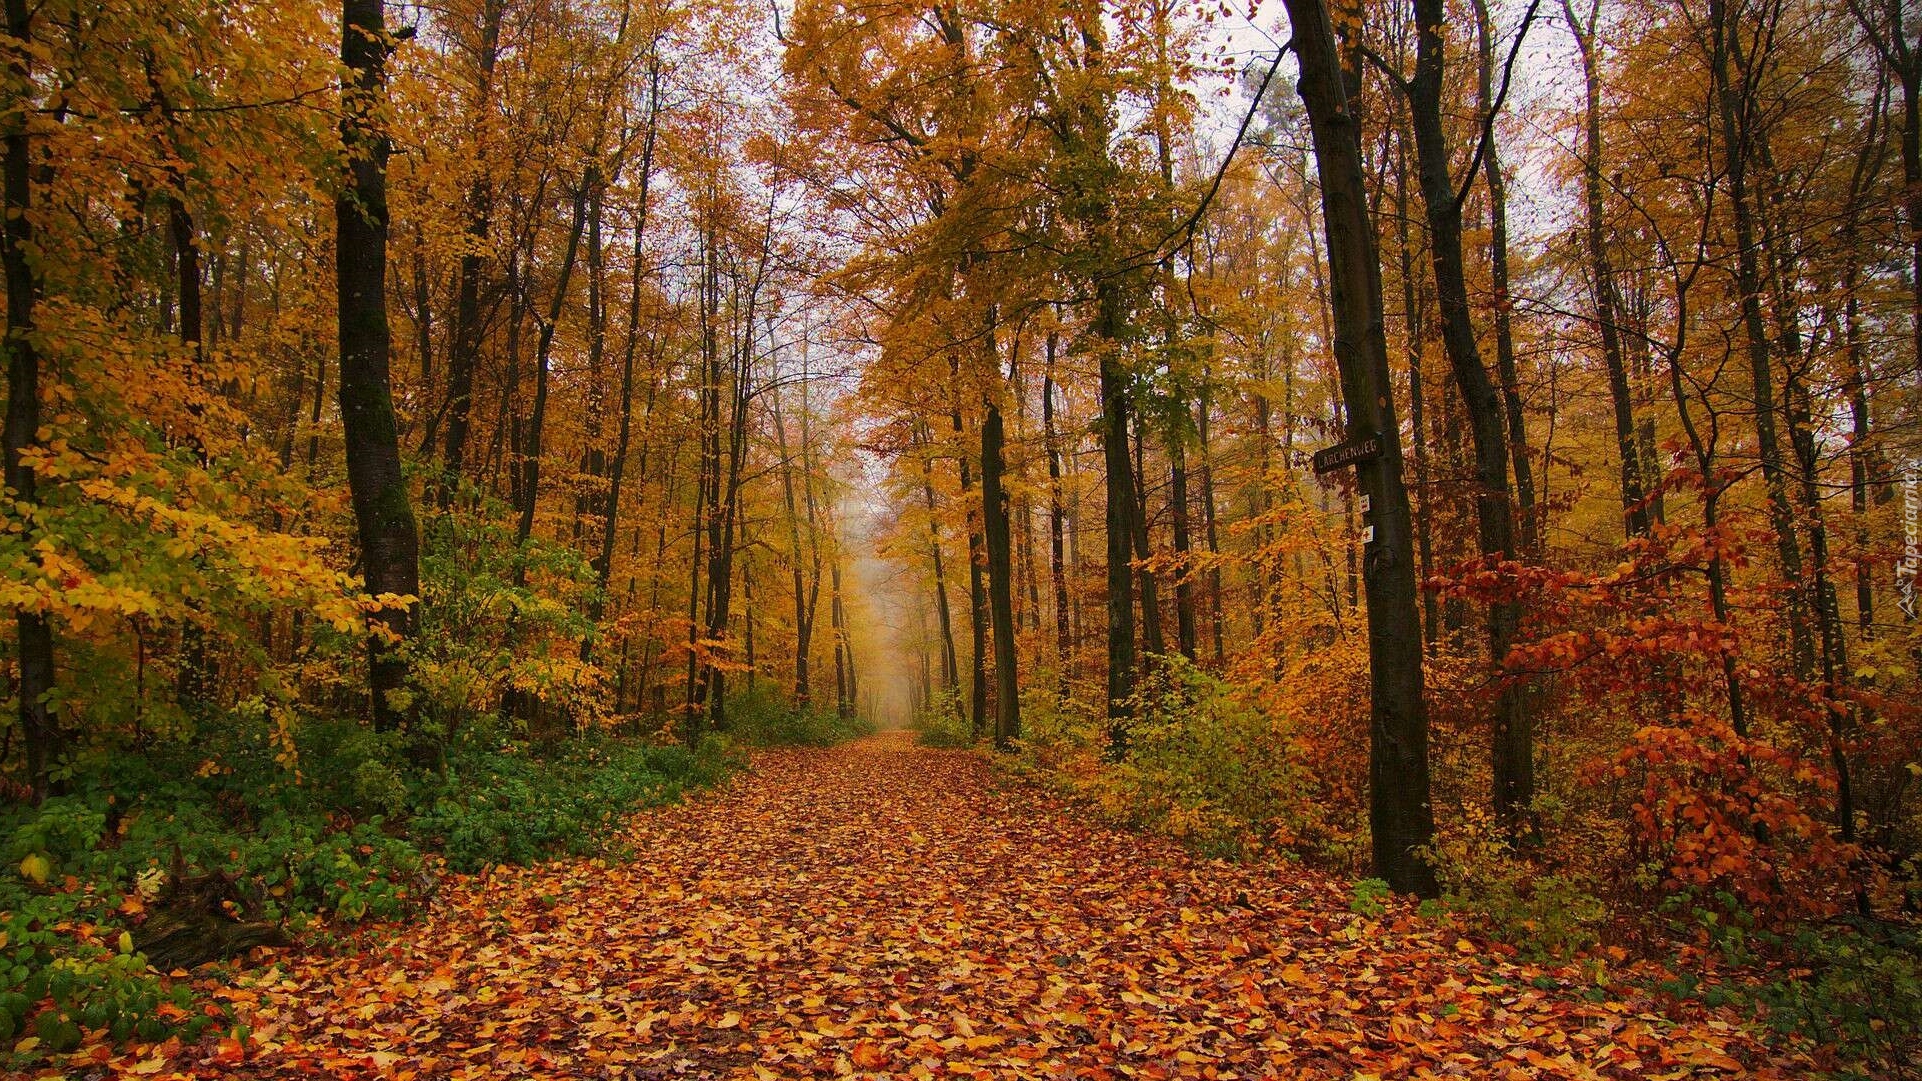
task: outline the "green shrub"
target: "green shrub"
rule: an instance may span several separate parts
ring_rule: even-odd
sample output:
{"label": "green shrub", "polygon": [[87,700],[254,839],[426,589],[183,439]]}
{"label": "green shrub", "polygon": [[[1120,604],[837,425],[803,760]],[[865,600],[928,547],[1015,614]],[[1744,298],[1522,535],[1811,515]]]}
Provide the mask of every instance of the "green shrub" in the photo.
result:
{"label": "green shrub", "polygon": [[1132,700],[1125,754],[1117,761],[1106,758],[1108,736],[1105,720],[1079,702],[1047,692],[1033,692],[1024,703],[1024,738],[1017,766],[1092,802],[1104,817],[1129,826],[1169,835],[1206,854],[1241,858],[1267,848],[1318,844],[1326,832],[1316,800],[1317,785],[1305,765],[1294,726],[1179,656],[1158,657]]}
{"label": "green shrub", "polygon": [[186,741],[162,742],[141,752],[76,757],[67,792],[35,806],[0,810],[6,864],[0,867],[0,1041],[32,1034],[44,1051],[60,1052],[97,1030],[117,1039],[191,1037],[218,1018],[192,1008],[190,987],[167,983],[134,947],[145,912],[167,903],[167,887],[180,877],[219,876],[235,917],[304,929],[318,922],[348,923],[403,918],[421,902],[427,848],[443,847],[449,864],[460,870],[593,850],[627,812],[718,781],[734,765],[717,743],[699,751],[599,738],[576,739],[543,757],[489,735],[502,727],[488,718],[473,718],[449,747],[444,771],[410,767],[401,740],[350,721],[311,721],[298,727],[291,758],[258,725],[235,725]]}
{"label": "green shrub", "polygon": [[588,738],[571,742],[551,757],[536,757],[507,748],[464,744],[451,751],[446,771],[422,786],[410,828],[415,838],[441,851],[452,869],[469,872],[493,863],[528,863],[558,852],[585,854],[600,845],[611,827],[633,810],[675,800],[687,789],[715,783],[734,766],[717,745],[707,745],[697,752],[678,746],[659,746],[605,738]]}
{"label": "green shrub", "polygon": [[966,714],[961,694],[958,689],[945,689],[934,694],[928,706],[917,715],[912,723],[918,745],[932,748],[955,749],[972,746],[974,742],[972,726]]}
{"label": "green shrub", "polygon": [[1351,912],[1370,920],[1379,919],[1386,914],[1386,902],[1392,895],[1392,889],[1386,881],[1378,878],[1366,878],[1356,882],[1348,907]]}
{"label": "green shrub", "polygon": [[802,709],[795,708],[775,684],[762,680],[740,693],[730,695],[726,704],[726,735],[740,743],[756,747],[797,746],[827,747],[873,734],[875,730],[873,723],[858,716],[843,717],[834,709],[817,705]]}
{"label": "green shrub", "polygon": [[1767,1021],[1779,1030],[1798,1033],[1834,1050],[1845,1065],[1836,1076],[1852,1079],[1885,1076],[1914,1076],[1904,1069],[1922,1060],[1922,940],[1914,930],[1863,923],[1855,928],[1804,930],[1790,942],[1789,975],[1766,982],[1754,996],[1767,1010]]}
{"label": "green shrub", "polygon": [[1596,944],[1608,913],[1593,884],[1566,873],[1542,870],[1511,849],[1488,814],[1470,808],[1455,827],[1437,838],[1432,854],[1445,909],[1476,924],[1491,937],[1516,946],[1535,958],[1567,958]]}

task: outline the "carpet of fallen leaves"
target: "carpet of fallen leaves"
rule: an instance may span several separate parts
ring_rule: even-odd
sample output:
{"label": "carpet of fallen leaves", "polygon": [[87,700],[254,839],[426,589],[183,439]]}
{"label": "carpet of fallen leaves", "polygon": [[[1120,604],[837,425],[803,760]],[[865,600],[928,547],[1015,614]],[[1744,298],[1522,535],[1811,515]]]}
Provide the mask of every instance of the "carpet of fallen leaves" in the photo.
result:
{"label": "carpet of fallen leaves", "polygon": [[426,920],[334,957],[285,956],[215,991],[252,1030],[248,1039],[94,1052],[67,1064],[66,1076],[772,1078],[861,1075],[920,1078],[1566,1078],[1803,1077],[1809,1061],[1762,1042],[1733,1018],[1616,986],[1604,1001],[1591,1001],[1592,972],[1530,966],[1434,921],[1393,914],[1378,922],[1351,913],[1341,884],[1290,865],[1235,865],[1199,859],[1163,842],[1098,826],[1040,792],[1003,781],[971,754],[922,750],[897,733],[836,749],[766,752],[731,786],[635,818],[622,855],[450,880]]}

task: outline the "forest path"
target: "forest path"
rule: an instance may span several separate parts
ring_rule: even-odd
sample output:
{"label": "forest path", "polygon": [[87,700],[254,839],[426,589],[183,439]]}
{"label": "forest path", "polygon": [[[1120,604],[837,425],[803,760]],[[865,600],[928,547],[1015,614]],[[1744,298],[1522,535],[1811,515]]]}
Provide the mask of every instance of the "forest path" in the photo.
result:
{"label": "forest path", "polygon": [[1030,787],[1003,781],[976,755],[919,749],[901,732],[838,748],[759,752],[751,772],[722,789],[637,816],[628,834],[631,853],[450,880],[428,918],[377,947],[258,972],[225,994],[258,1041],[244,1063],[186,1056],[168,1065],[204,1076],[469,1077],[824,1077],[854,1073],[914,1077],[1587,1077],[1800,1076],[1712,1014],[1663,1021],[1650,1001],[1586,1001],[1577,972],[1523,967],[1431,920],[1369,921],[1348,911],[1346,892],[1324,876],[1282,865],[1238,866],[1198,859],[1162,841],[1107,829]]}

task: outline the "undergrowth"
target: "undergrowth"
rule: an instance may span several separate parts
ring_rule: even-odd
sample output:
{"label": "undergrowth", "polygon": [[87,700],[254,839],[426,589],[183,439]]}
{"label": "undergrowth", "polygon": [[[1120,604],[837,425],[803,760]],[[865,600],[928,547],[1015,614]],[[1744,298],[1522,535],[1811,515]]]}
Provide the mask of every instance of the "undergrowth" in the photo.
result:
{"label": "undergrowth", "polygon": [[876,729],[871,721],[856,714],[842,714],[831,703],[796,707],[772,683],[762,680],[727,700],[726,733],[732,740],[754,747],[791,746],[827,747],[873,734]]}
{"label": "undergrowth", "polygon": [[975,743],[972,725],[966,713],[965,703],[959,690],[950,688],[935,692],[926,706],[916,714],[912,724],[918,745],[936,749],[964,749]]}
{"label": "undergrowth", "polygon": [[188,988],[149,965],[153,944],[185,924],[211,937],[245,924],[271,928],[270,936],[407,917],[431,891],[436,854],[456,872],[595,850],[625,814],[721,779],[733,762],[717,744],[691,751],[590,735],[543,755],[501,736],[498,723],[471,723],[448,748],[442,768],[412,768],[398,740],[350,722],[315,721],[299,726],[291,756],[256,726],[236,725],[188,743],[157,743],[137,752],[102,753],[72,761],[63,791],[34,806],[0,810],[6,867],[0,870],[0,1040],[27,1039],[17,1054],[58,1053],[78,1046],[90,1032],[121,1039],[195,1038],[222,1019],[196,1007]]}
{"label": "undergrowth", "polygon": [[1024,737],[1014,768],[1036,775],[1088,803],[1108,821],[1173,837],[1206,855],[1244,858],[1263,851],[1317,846],[1328,838],[1327,824],[1316,799],[1317,785],[1304,764],[1295,723],[1266,709],[1259,701],[1177,656],[1159,657],[1129,703],[1124,749],[1118,756],[1110,745],[1106,720],[1079,702],[1047,691],[1032,691],[1023,702]]}

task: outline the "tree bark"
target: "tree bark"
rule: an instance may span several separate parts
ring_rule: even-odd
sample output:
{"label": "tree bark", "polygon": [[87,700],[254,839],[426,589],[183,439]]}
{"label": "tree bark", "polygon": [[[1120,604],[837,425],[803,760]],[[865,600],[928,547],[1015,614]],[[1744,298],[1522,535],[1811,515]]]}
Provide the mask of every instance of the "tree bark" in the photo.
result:
{"label": "tree bark", "polygon": [[[657,59],[650,67],[649,107],[640,166],[639,190],[633,230],[626,331],[621,374],[619,416],[615,452],[610,463],[601,543],[593,564],[599,590],[590,610],[590,617],[597,625],[604,615],[611,574],[619,518],[620,500],[632,435],[632,406],[635,356],[640,332],[640,302],[645,261],[644,242],[647,231],[658,122],[659,65]],[[660,381],[650,376],[646,406],[650,417]],[[643,444],[641,465],[644,478],[647,453]]]}
{"label": "tree bark", "polygon": [[[574,193],[571,229],[552,298],[544,318],[540,318],[536,347],[535,393],[520,451],[520,501],[516,538],[517,547],[524,547],[530,539],[539,496],[546,413],[549,396],[552,346],[564,306],[586,225],[589,181],[585,175]],[[525,559],[517,563],[514,578],[516,585],[524,585],[526,580]]]}
{"label": "tree bark", "polygon": [[[1540,533],[1531,458],[1514,345],[1512,321],[1513,299],[1510,288],[1505,176],[1493,121],[1487,126],[1482,165],[1488,190],[1490,234],[1489,250],[1494,298],[1493,311],[1498,373],[1507,425],[1508,445],[1516,495],[1515,517],[1518,521],[1518,545],[1522,551],[1535,551]],[[1494,29],[1486,0],[1475,0],[1480,42],[1479,96],[1484,113],[1495,109],[1494,74]]]}
{"label": "tree bark", "polygon": [[[956,459],[961,499],[966,510],[969,563],[970,626],[972,638],[970,696],[970,720],[972,733],[977,740],[987,735],[987,709],[989,693],[987,670],[988,601],[984,575],[986,556],[974,501],[973,476],[965,446],[963,420],[959,405],[951,406],[950,418],[956,445]],[[957,382],[957,395],[959,376],[958,360],[951,360],[950,372]]]}

